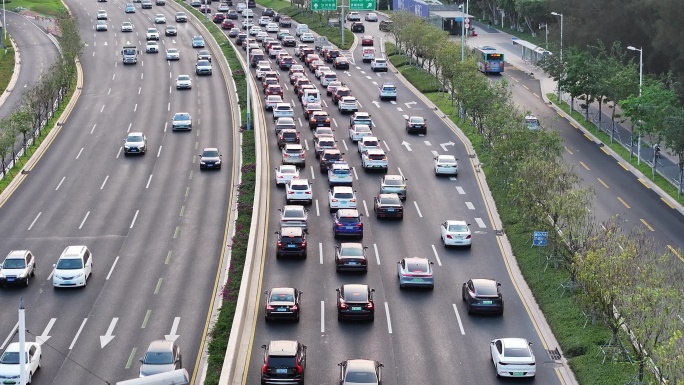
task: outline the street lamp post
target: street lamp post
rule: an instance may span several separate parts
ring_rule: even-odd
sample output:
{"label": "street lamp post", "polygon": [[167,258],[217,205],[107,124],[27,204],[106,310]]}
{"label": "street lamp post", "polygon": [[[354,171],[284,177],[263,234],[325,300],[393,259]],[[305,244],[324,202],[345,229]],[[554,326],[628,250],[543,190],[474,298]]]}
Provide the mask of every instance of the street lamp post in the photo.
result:
{"label": "street lamp post", "polygon": [[[551,12],[551,15],[558,16],[560,16],[561,21],[560,28],[560,62],[562,67],[563,65],[563,13]],[[558,87],[558,101],[562,100],[561,99],[561,89],[560,82],[559,80]],[[561,77],[562,79],[562,75],[561,73]]]}
{"label": "street lamp post", "polygon": [[[627,49],[634,51],[639,51],[639,96],[641,97],[642,93],[643,79],[643,48],[637,48],[633,46],[628,46]],[[638,166],[640,163],[641,133],[639,132],[638,137],[637,158]],[[655,150],[654,152],[654,168],[655,166]]]}
{"label": "street lamp post", "polygon": [[246,87],[247,90],[246,95],[247,100],[246,101],[246,118],[247,120],[246,125],[246,129],[248,132],[251,128],[251,109],[250,86],[250,76],[251,78],[250,69],[250,60],[249,56],[250,52],[250,48],[248,43],[250,38],[246,38],[243,44],[247,44],[246,55],[246,62],[247,64],[245,73]]}
{"label": "street lamp post", "polygon": [[465,35],[465,16],[464,5],[462,4],[458,6],[462,13],[461,27],[462,25],[461,32],[461,61],[463,64],[464,60],[464,55]]}

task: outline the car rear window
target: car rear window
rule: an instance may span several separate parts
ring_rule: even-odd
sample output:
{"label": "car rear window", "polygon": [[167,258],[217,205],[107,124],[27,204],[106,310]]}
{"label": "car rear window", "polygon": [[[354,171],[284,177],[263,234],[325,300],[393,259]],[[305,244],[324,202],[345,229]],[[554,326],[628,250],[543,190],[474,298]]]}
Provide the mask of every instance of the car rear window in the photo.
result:
{"label": "car rear window", "polygon": [[349,175],[350,171],[346,169],[337,169],[332,172],[336,175]]}
{"label": "car rear window", "polygon": [[273,301],[288,302],[292,302],[294,301],[294,297],[292,294],[288,293],[272,293],[271,296],[270,300]]}
{"label": "car rear window", "polygon": [[338,219],[340,223],[359,223],[360,221],[360,219],[359,218],[347,217],[342,217]]}
{"label": "car rear window", "polygon": [[282,367],[295,367],[296,365],[296,360],[294,356],[290,357],[275,357],[271,356],[270,358],[269,356],[267,363],[267,367],[273,368]]}
{"label": "car rear window", "polygon": [[[300,243],[302,242],[302,238],[298,236],[286,236],[281,239],[282,242],[287,243]],[[292,296],[290,295],[281,294],[277,295],[273,294],[271,300],[277,300],[284,301],[287,299],[274,299],[274,297],[285,296],[289,296],[287,297],[292,298]],[[289,299],[290,302],[293,299]]]}
{"label": "car rear window", "polygon": [[368,295],[367,291],[363,290],[364,291],[345,291],[345,300],[350,301],[367,301],[368,299]]}
{"label": "car rear window", "polygon": [[351,193],[336,193],[334,196],[339,199],[349,199],[353,198],[353,194]]}
{"label": "car rear window", "polygon": [[408,263],[406,267],[409,272],[420,273],[424,273],[428,272],[428,268],[426,264],[421,262],[422,263]]}
{"label": "car rear window", "polygon": [[463,225],[449,225],[448,231],[458,232],[467,232],[467,226]]}
{"label": "car rear window", "polygon": [[370,159],[368,160],[382,160],[386,157],[384,155],[378,154],[370,154],[368,158]]}
{"label": "car rear window", "polygon": [[297,210],[288,210],[284,212],[283,217],[288,218],[300,218],[302,217],[301,212],[300,212]]}
{"label": "car rear window", "polygon": [[395,205],[400,204],[400,200],[398,198],[390,197],[384,197],[381,199],[381,203],[384,204],[390,204]]}
{"label": "car rear window", "polygon": [[493,284],[480,284],[476,286],[477,293],[478,295],[489,296],[495,296],[499,293],[497,293],[497,288],[498,287]]}
{"label": "car rear window", "polygon": [[348,372],[346,376],[346,383],[352,383],[373,384],[377,383],[377,378],[375,373],[367,372]]}
{"label": "car rear window", "polygon": [[[402,184],[401,180],[397,179],[385,179],[384,184],[390,186],[398,186],[402,185]],[[450,228],[451,230],[451,227]]]}
{"label": "car rear window", "polygon": [[526,348],[505,348],[504,351],[504,356],[507,357],[530,357],[529,350]]}
{"label": "car rear window", "polygon": [[356,247],[348,247],[342,249],[340,254],[343,256],[359,257],[363,256],[363,249]]}
{"label": "car rear window", "polygon": [[293,184],[291,187],[292,190],[303,191],[307,190],[308,188],[308,186],[303,184]]}

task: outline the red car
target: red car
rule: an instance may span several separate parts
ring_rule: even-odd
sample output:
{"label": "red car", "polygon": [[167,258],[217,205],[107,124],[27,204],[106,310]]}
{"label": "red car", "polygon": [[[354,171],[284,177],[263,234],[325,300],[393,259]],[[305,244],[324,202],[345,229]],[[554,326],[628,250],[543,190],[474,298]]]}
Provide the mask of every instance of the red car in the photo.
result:
{"label": "red car", "polygon": [[221,24],[221,28],[225,30],[235,28],[235,25],[233,21],[229,19],[224,19]]}
{"label": "red car", "polygon": [[278,79],[274,78],[264,78],[264,80],[262,84],[264,92],[265,92],[270,85],[277,85],[279,84]]}
{"label": "red car", "polygon": [[225,19],[225,14],[221,13],[216,13],[215,15],[214,13],[213,22],[216,23],[222,23],[226,18]]}
{"label": "red car", "polygon": [[368,35],[364,35],[361,40],[361,45],[364,46],[373,46],[374,44],[374,40],[373,36]]}
{"label": "red car", "polygon": [[282,87],[278,84],[272,84],[267,86],[266,91],[266,95],[277,95],[281,96],[282,99],[283,95],[283,91]]}

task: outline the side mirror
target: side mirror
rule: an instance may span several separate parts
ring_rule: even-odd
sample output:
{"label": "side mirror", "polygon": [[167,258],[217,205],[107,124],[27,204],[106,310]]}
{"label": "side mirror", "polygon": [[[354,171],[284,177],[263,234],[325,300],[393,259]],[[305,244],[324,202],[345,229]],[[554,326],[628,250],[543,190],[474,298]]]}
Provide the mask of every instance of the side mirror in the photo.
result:
{"label": "side mirror", "polygon": [[53,268],[56,268],[57,265],[55,264],[53,264]]}
{"label": "side mirror", "polygon": [[143,358],[140,358],[139,360],[142,364],[143,362]]}
{"label": "side mirror", "polygon": [[280,234],[280,231],[276,231],[273,233],[277,234]]}
{"label": "side mirror", "polygon": [[498,284],[497,282],[497,286],[501,286],[501,285],[500,281]]}
{"label": "side mirror", "polygon": [[375,289],[373,288],[371,288],[371,292],[375,292]]}
{"label": "side mirror", "polygon": [[338,292],[339,294],[340,290],[339,287],[338,289],[337,287],[336,292]]}
{"label": "side mirror", "polygon": [[201,159],[202,155],[202,154],[198,154],[198,155]]}
{"label": "side mirror", "polygon": [[266,349],[267,345],[265,344],[260,346],[264,349]]}
{"label": "side mirror", "polygon": [[2,264],[0,262],[0,269],[2,269]]}
{"label": "side mirror", "polygon": [[431,261],[430,263],[429,261],[430,265],[434,265],[434,262]]}

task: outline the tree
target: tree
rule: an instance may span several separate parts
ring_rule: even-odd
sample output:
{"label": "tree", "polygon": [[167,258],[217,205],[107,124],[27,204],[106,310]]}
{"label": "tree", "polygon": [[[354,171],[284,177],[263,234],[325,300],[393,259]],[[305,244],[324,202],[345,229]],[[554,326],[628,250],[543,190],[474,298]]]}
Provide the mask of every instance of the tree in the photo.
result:
{"label": "tree", "polygon": [[7,163],[5,161],[10,155],[14,155],[14,145],[16,142],[16,133],[13,128],[8,118],[4,118],[0,120],[0,161],[2,168],[2,172],[3,176],[6,176]]}
{"label": "tree", "polygon": [[679,178],[679,194],[682,195],[682,186],[684,182],[684,108],[678,107],[673,109],[664,128],[663,137],[666,147],[675,153],[678,158]]}
{"label": "tree", "polygon": [[30,112],[23,106],[13,112],[10,118],[10,124],[15,132],[22,134],[22,140],[24,148],[28,153],[28,141],[32,135],[33,131],[32,118]]}
{"label": "tree", "polygon": [[548,6],[548,2],[545,0],[517,0],[515,3],[515,8],[529,30],[533,37],[536,37],[537,32],[540,21],[547,20],[550,13]]}

